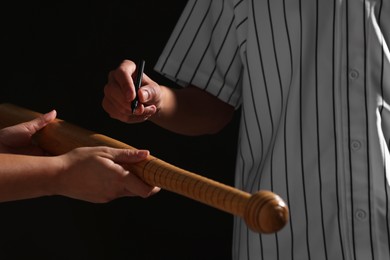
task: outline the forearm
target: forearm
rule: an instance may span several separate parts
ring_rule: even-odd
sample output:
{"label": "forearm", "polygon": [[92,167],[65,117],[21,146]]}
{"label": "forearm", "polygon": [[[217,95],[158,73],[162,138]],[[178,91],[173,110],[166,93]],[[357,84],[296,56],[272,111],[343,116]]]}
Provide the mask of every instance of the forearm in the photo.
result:
{"label": "forearm", "polygon": [[234,112],[234,108],[206,92],[195,87],[189,87],[181,89],[172,89],[167,87],[161,86],[163,95],[159,110],[150,120],[160,126],[174,132],[186,135],[193,135],[214,134],[221,130],[231,119]]}
{"label": "forearm", "polygon": [[0,202],[34,198],[48,195],[52,195],[51,190],[51,186],[57,172],[59,172],[61,165],[58,161],[58,157],[48,157],[30,156],[10,154],[0,154],[0,160],[1,164],[0,171]]}

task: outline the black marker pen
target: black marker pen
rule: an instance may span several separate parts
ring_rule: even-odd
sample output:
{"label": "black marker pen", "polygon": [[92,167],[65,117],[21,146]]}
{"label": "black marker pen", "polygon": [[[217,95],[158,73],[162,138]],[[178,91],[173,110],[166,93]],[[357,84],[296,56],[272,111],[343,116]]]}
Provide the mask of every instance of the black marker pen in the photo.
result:
{"label": "black marker pen", "polygon": [[134,113],[136,108],[138,104],[138,91],[141,86],[143,73],[145,64],[145,61],[141,59],[137,65],[137,72],[135,82],[134,80],[135,92],[136,96],[135,97],[131,104],[132,113]]}

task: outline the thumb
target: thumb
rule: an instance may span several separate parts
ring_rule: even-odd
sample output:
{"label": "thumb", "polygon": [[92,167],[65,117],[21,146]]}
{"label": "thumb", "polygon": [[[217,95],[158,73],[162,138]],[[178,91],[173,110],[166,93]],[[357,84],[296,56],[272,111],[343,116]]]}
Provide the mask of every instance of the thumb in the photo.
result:
{"label": "thumb", "polygon": [[41,129],[51,122],[55,119],[57,114],[55,110],[53,110],[49,112],[40,116],[39,117],[27,122],[23,123],[24,127],[25,126],[29,133],[29,135],[33,135],[34,134]]}
{"label": "thumb", "polygon": [[38,131],[56,118],[56,111],[54,110],[30,121],[11,126],[1,129],[0,134],[0,142],[8,147],[13,148],[18,148],[23,146],[27,146],[31,144],[31,137]]}
{"label": "thumb", "polygon": [[118,163],[128,163],[126,164],[136,163],[144,160],[149,156],[150,152],[147,150],[127,149],[112,149],[111,156],[112,156],[112,160]]}
{"label": "thumb", "polygon": [[145,73],[143,77],[143,85],[144,83],[147,85],[144,85],[140,88],[138,93],[139,95],[140,102],[145,104],[152,105],[157,105],[161,100],[161,95],[162,95],[160,86],[155,82],[150,79]]}

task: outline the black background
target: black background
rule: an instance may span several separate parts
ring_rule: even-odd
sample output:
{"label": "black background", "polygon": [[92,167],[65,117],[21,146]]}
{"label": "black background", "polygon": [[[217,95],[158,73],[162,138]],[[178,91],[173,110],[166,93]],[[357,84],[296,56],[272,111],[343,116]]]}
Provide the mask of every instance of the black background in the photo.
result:
{"label": "black background", "polygon": [[[145,73],[161,84],[173,84],[153,71],[153,67],[169,36],[186,2],[182,0],[166,1],[137,0],[104,2],[86,1],[73,2],[65,1],[54,1],[4,2],[0,8],[1,50],[1,68],[0,101],[16,104],[43,113],[56,108],[59,118],[93,131],[109,136],[138,148],[149,149],[153,155],[170,163],[229,185],[233,185],[233,179],[237,125],[237,115],[229,126],[219,134],[211,136],[189,137],[173,134],[150,123],[128,125],[110,118],[101,107],[104,85],[109,71],[117,66],[124,58],[133,59],[144,58],[146,62]],[[229,259],[231,255],[231,235],[233,220],[231,215],[179,195],[164,190],[149,199],[135,198],[121,198],[106,204],[95,204],[57,196],[10,202],[0,204],[0,259]]]}

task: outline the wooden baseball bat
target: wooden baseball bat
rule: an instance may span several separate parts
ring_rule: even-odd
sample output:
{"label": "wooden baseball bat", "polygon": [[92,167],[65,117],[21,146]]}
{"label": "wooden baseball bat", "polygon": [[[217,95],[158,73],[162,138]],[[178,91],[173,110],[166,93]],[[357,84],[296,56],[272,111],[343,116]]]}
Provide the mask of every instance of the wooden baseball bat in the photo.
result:
{"label": "wooden baseball bat", "polygon": [[[157,186],[200,202],[237,216],[243,217],[249,228],[256,232],[263,233],[273,233],[278,231],[284,227],[288,220],[288,208],[283,200],[277,195],[270,191],[263,190],[258,192],[253,195],[232,187],[191,172],[182,169],[150,155],[146,160],[135,164],[127,165],[122,165],[127,169],[152,186]],[[93,146],[107,146],[115,148],[135,149],[134,147],[106,136],[82,128],[57,118],[57,119],[39,131],[33,136],[33,140],[44,150],[53,155],[60,155],[78,147]],[[5,127],[32,120],[43,114],[8,103],[4,103],[0,105],[0,127]]]}

